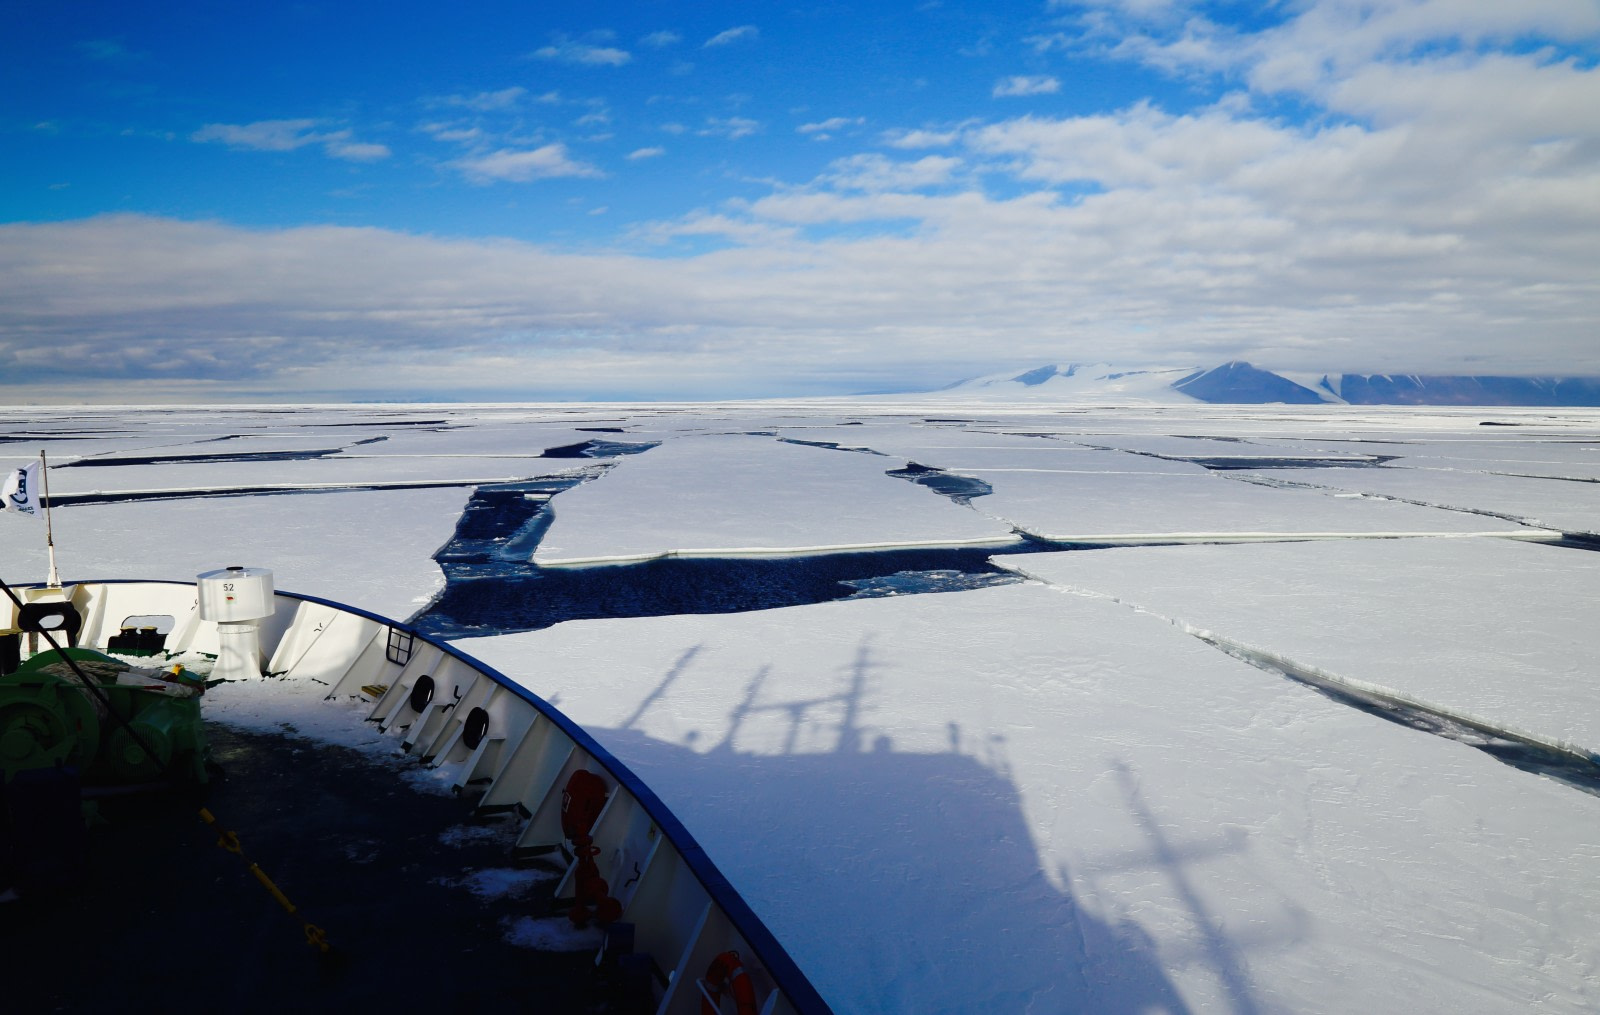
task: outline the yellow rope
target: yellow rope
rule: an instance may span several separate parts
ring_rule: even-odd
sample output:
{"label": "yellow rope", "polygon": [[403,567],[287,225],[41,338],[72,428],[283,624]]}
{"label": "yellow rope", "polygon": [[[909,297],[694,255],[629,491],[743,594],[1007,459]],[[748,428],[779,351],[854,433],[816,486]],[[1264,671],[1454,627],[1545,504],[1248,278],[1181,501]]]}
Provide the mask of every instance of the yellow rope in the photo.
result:
{"label": "yellow rope", "polygon": [[[259,866],[244,855],[242,845],[235,832],[222,828],[214,815],[206,807],[199,808],[199,816],[219,833],[218,846],[239,856],[249,863],[249,871],[255,878],[292,917],[298,913],[298,909]],[[308,944],[324,953],[330,952],[331,946],[326,939],[325,932],[308,921],[302,921],[303,930]]]}

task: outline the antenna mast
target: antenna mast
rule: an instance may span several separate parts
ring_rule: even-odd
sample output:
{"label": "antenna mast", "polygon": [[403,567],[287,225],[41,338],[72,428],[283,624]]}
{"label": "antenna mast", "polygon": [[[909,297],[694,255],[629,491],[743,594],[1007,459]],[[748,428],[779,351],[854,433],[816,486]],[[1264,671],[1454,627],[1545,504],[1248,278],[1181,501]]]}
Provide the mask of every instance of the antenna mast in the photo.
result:
{"label": "antenna mast", "polygon": [[43,499],[45,518],[47,525],[47,547],[49,559],[48,587],[57,589],[61,587],[57,567],[53,537],[53,527],[51,515],[51,503],[49,495],[48,468],[45,451],[41,449],[39,453],[43,480]]}

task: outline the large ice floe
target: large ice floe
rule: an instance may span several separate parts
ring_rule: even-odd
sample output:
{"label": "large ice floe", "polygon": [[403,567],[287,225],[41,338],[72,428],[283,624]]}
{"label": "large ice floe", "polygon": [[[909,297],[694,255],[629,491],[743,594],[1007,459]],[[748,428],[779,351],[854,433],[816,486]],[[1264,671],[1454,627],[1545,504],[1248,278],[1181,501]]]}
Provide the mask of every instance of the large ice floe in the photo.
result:
{"label": "large ice floe", "polygon": [[[1596,478],[1600,414],[1587,410],[1015,406],[899,398],[877,402],[657,406],[14,409],[0,413],[0,469],[50,453],[63,578],[181,578],[231,563],[271,567],[281,588],[426,621],[447,584],[434,555],[454,546],[448,578],[492,599],[505,581],[533,599],[559,579],[627,591],[658,559],[710,558],[697,581],[744,581],[750,570],[714,571],[714,561],[832,560],[828,573],[874,594],[767,609],[509,623],[461,643],[580,721],[660,794],[839,1012],[1584,1011],[1600,1006],[1600,746],[1600,707],[1591,670],[1600,653]],[[949,570],[887,576],[871,562],[909,547],[967,547],[1026,579],[984,588]],[[42,525],[0,517],[0,572],[12,583],[44,577]],[[513,511],[485,528],[461,518],[489,482]],[[370,748],[370,736],[307,720],[303,729]]]}
{"label": "large ice floe", "polygon": [[767,436],[726,434],[683,436],[645,455],[631,457],[600,479],[561,496],[550,531],[533,556],[537,564],[556,565],[614,562],[664,556],[724,556],[1011,542],[1011,528],[930,496],[886,474],[901,463],[878,456],[780,441]]}

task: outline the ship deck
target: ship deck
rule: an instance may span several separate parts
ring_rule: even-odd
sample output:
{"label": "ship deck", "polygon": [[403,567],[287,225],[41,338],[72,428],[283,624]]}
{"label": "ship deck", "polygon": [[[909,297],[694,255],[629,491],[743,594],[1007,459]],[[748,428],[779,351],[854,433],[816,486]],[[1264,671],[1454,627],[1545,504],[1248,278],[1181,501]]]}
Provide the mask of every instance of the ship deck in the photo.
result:
{"label": "ship deck", "polygon": [[[384,1007],[420,1011],[593,1011],[593,951],[543,951],[510,943],[507,929],[531,917],[570,935],[570,923],[551,917],[551,892],[560,876],[512,878],[526,892],[475,895],[462,885],[469,873],[509,869],[514,829],[473,823],[467,801],[412,788],[388,765],[348,748],[206,724],[216,771],[205,790],[105,797],[97,803],[107,821],[88,830],[88,857],[59,889],[0,905],[0,950],[7,956],[6,1009],[17,1011],[352,1011]],[[288,915],[248,871],[248,861],[217,846],[217,834],[197,816],[202,802],[301,911]],[[304,939],[302,918],[321,928],[334,949],[325,957]]]}

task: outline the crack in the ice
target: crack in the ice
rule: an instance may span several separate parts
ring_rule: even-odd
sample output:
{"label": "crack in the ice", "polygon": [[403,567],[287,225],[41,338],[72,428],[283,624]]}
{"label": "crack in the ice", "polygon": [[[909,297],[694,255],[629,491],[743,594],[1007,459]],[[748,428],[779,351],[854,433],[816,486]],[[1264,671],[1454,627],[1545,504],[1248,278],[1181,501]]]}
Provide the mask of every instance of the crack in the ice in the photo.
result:
{"label": "crack in the ice", "polygon": [[280,485],[276,486],[245,486],[233,488],[190,489],[54,495],[46,499],[47,506],[61,508],[114,503],[286,495],[303,495],[371,491],[393,492],[414,490],[474,487],[490,483],[517,482],[513,479],[478,480],[452,480],[334,484],[323,486]]}
{"label": "crack in the ice", "polygon": [[1493,471],[1485,471],[1483,474],[1503,477],[1578,483],[1600,484],[1600,478],[1540,475]]}
{"label": "crack in the ice", "polygon": [[1210,472],[1223,473],[1254,469],[1335,468],[1381,468],[1403,456],[1371,454],[1356,456],[1295,456],[1287,454],[1252,456],[1233,456],[1177,455],[1091,443],[1082,439],[1070,442],[1094,450],[1116,452],[1181,464],[1196,465]]}
{"label": "crack in the ice", "polygon": [[1339,703],[1393,723],[1462,743],[1516,769],[1542,775],[1587,794],[1600,796],[1600,753],[1559,739],[1536,734],[1411,696],[1393,688],[1336,674],[1227,637],[1110,594],[1083,587],[1059,584],[1032,574],[1027,575],[1068,594],[1106,600],[1160,620],[1211,647],[1256,668],[1306,686]]}
{"label": "crack in the ice", "polygon": [[1276,479],[1271,477],[1243,475],[1225,475],[1220,478],[1271,488],[1284,489],[1298,489],[1335,495],[1356,493],[1361,497],[1374,500],[1406,504],[1426,508],[1487,517],[1516,524],[1527,528],[1546,529],[1551,528],[1533,519],[1486,509],[1443,504],[1413,499],[1391,494],[1352,490],[1298,481]]}
{"label": "crack in the ice", "polygon": [[778,437],[778,441],[789,444],[831,450],[885,457],[884,453],[868,448],[842,445],[836,442],[822,441],[812,441],[789,437]]}

